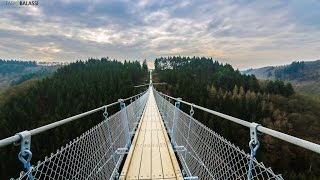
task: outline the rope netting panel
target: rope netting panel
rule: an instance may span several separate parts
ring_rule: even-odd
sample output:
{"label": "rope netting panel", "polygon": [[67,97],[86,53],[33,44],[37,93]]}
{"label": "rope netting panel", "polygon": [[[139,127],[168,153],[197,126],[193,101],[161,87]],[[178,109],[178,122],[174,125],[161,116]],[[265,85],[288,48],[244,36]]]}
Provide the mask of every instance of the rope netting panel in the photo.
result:
{"label": "rope netting panel", "polygon": [[107,118],[69,143],[59,149],[44,160],[33,167],[31,172],[21,172],[19,179],[88,179],[112,179],[117,175],[119,167],[125,154],[123,151],[127,148],[132,136],[130,132],[134,130],[139,121],[148,97],[148,91],[140,97],[131,100],[132,103],[125,107],[115,114]]}
{"label": "rope netting panel", "polygon": [[[248,177],[249,164],[250,160],[250,155],[241,150],[236,146],[195,119],[177,108],[158,93],[154,92],[157,105],[159,109],[166,126],[167,130],[174,145],[183,169],[187,176],[198,176],[201,180],[206,179],[247,179]],[[252,179],[283,179],[281,175],[276,175],[271,168],[266,168],[263,163],[259,163],[254,157],[253,161],[252,172]]]}

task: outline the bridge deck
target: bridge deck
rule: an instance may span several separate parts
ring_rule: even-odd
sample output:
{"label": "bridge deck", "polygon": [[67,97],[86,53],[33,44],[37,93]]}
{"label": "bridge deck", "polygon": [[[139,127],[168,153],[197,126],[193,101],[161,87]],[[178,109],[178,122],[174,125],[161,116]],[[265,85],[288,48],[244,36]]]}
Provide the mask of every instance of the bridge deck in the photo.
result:
{"label": "bridge deck", "polygon": [[172,148],[165,128],[158,109],[155,100],[154,95],[152,90],[150,89],[148,100],[134,138],[122,171],[120,175],[120,179],[164,179],[168,180],[175,179],[183,179],[180,168]]}

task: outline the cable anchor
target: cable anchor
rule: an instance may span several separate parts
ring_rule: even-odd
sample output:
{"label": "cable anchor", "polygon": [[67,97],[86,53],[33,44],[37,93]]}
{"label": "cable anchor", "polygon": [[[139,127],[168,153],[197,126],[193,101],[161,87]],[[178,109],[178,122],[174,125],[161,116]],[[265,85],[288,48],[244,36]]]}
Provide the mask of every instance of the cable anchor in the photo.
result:
{"label": "cable anchor", "polygon": [[118,101],[120,104],[120,106],[121,110],[125,108],[126,106],[124,102],[124,99],[118,99]]}
{"label": "cable anchor", "polygon": [[193,109],[194,104],[192,102],[190,112],[190,116],[193,117],[194,113],[194,107]]}
{"label": "cable anchor", "polygon": [[32,171],[33,167],[32,167],[30,162],[32,157],[32,153],[30,149],[31,143],[31,133],[28,131],[24,131],[17,134],[18,135],[19,135],[21,140],[20,145],[20,151],[18,155],[18,159],[20,160],[24,167],[27,171],[29,180],[33,180]]}
{"label": "cable anchor", "polygon": [[248,174],[248,180],[251,180],[252,172],[253,160],[256,155],[256,153],[260,145],[260,143],[258,139],[258,135],[257,130],[258,126],[260,126],[260,124],[255,123],[251,123],[250,126],[250,139],[249,146],[251,151],[250,158]]}
{"label": "cable anchor", "polygon": [[103,115],[106,120],[108,117],[107,106],[104,106],[104,110]]}

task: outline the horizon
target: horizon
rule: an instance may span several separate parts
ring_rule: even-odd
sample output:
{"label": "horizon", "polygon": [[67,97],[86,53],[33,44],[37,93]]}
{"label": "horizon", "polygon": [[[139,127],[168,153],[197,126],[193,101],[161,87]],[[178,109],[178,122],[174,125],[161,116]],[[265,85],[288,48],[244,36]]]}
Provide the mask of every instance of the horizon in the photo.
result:
{"label": "horizon", "polygon": [[[250,67],[245,69],[240,69],[233,66],[232,64],[220,61],[216,59],[213,59],[213,61],[218,61],[219,63],[226,64],[230,64],[235,70],[244,71],[252,69],[257,69],[267,67],[278,67],[288,65],[292,64],[291,63],[299,61],[300,62],[308,62],[319,61],[320,59],[304,60],[293,60],[288,63],[284,64],[278,63],[280,64],[269,64],[265,66],[254,67]],[[83,59],[79,59],[72,61],[53,61],[55,60],[49,61],[44,61],[30,60],[12,59],[6,59],[0,58],[0,60],[7,60],[26,61],[34,61],[37,63],[43,64],[48,63],[56,63],[67,64],[72,63],[78,61],[86,61],[90,58]],[[109,57],[109,60],[116,60],[122,62],[126,61],[124,60],[131,61],[137,61],[141,63],[142,65],[142,63],[145,59],[140,60],[134,59],[127,59],[121,60]],[[154,61],[156,60],[150,60],[146,59],[147,63],[149,69],[154,69]],[[107,58],[105,57],[95,57],[99,59],[103,58]],[[207,57],[210,58],[212,57]],[[189,57],[191,57],[190,55]]]}
{"label": "horizon", "polygon": [[278,66],[289,64],[294,61],[312,61],[320,59],[320,42],[314,39],[320,36],[320,19],[320,1],[279,1],[257,2],[248,1],[242,2],[230,0],[213,2],[204,0],[198,1],[187,0],[183,1],[149,1],[141,0],[137,2],[125,0],[117,1],[97,1],[90,3],[86,1],[65,1],[59,0],[54,2],[48,2],[40,1],[36,6],[14,7],[9,7],[1,1],[0,24],[0,57],[4,59],[29,59],[42,62],[73,62],[80,59],[84,60],[88,57],[102,57],[106,56],[122,61],[126,59],[135,59],[140,61],[145,59],[149,61],[162,56],[188,56],[211,57],[219,62],[231,64],[235,69],[243,70],[268,66]]}

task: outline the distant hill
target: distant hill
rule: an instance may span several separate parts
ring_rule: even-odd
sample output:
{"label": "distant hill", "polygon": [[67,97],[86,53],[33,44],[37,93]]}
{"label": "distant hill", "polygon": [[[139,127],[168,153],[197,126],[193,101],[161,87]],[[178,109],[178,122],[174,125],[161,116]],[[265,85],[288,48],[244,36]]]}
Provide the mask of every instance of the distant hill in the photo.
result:
{"label": "distant hill", "polygon": [[270,79],[272,80],[277,79],[291,82],[293,86],[296,91],[301,93],[315,95],[320,96],[320,59],[315,61],[297,61],[292,63],[288,65],[280,66],[270,66],[254,69],[249,69],[241,72],[244,74],[249,75],[253,74],[259,79],[263,79],[265,80]]}
{"label": "distant hill", "polygon": [[38,64],[34,61],[26,61],[8,60],[4,60],[0,59],[0,91],[2,91],[13,85],[17,85],[25,81],[32,79],[40,78],[50,74],[55,71],[60,67],[63,65],[53,64]]}

